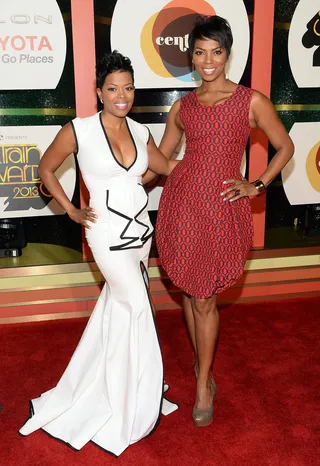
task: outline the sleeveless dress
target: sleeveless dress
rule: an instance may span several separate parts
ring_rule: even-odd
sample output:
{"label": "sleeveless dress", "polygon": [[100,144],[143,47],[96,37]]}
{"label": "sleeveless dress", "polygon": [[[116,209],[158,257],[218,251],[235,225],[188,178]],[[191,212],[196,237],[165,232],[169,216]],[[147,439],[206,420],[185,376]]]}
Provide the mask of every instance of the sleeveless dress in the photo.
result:
{"label": "sleeveless dress", "polygon": [[197,100],[196,89],[181,99],[179,116],[185,128],[186,144],[186,151],[183,159],[168,178],[161,196],[157,220],[156,237],[158,250],[162,265],[173,283],[188,294],[200,299],[220,293],[234,284],[241,276],[253,238],[253,229],[251,208],[249,198],[245,197],[233,202],[224,201],[220,193],[227,188],[222,182],[229,179],[241,179],[240,166],[250,132],[249,121],[249,110],[253,90],[239,85],[227,100],[214,106],[204,106]]}
{"label": "sleeveless dress", "polygon": [[90,194],[90,206],[94,208],[98,218],[97,223],[91,223],[91,229],[86,229],[86,236],[96,262],[106,281],[101,294],[81,339],[65,371],[56,387],[31,401],[31,416],[20,430],[21,435],[27,435],[40,428],[52,436],[63,441],[78,451],[88,442],[92,441],[108,452],[118,455],[129,445],[138,441],[152,432],[158,423],[161,410],[166,414],[175,410],[178,406],[163,399],[163,364],[148,289],[147,264],[153,230],[147,211],[148,197],[141,183],[141,175],[146,171],[148,164],[147,145],[150,131],[144,126],[126,117],[126,123],[136,150],[135,160],[129,168],[124,167],[115,158],[99,113],[89,118],[77,118],[72,121],[78,147],[77,157],[82,175]]}

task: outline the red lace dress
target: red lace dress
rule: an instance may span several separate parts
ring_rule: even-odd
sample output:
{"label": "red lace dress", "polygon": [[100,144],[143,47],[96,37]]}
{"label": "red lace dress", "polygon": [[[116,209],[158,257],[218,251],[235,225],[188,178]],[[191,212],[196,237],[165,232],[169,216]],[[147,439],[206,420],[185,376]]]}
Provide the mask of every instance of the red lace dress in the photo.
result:
{"label": "red lace dress", "polygon": [[240,166],[250,132],[249,121],[249,110],[253,90],[239,85],[231,96],[224,102],[215,106],[206,106],[199,103],[195,90],[181,99],[180,118],[185,128],[186,142],[186,150],[184,158],[169,177],[164,188],[159,207],[156,234],[157,246],[162,265],[173,283],[188,294],[197,298],[206,298],[224,291],[235,283],[241,276],[253,238],[252,214],[249,198],[245,197],[233,202],[224,201],[220,194],[226,187],[222,182],[229,179],[241,179]]}

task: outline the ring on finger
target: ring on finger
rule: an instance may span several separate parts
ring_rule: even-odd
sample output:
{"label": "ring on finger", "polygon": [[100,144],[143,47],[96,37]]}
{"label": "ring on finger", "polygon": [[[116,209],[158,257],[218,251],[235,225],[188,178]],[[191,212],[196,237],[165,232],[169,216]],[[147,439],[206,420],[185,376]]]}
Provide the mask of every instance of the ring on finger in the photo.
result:
{"label": "ring on finger", "polygon": [[237,196],[240,195],[240,189],[236,189],[234,193],[236,197]]}

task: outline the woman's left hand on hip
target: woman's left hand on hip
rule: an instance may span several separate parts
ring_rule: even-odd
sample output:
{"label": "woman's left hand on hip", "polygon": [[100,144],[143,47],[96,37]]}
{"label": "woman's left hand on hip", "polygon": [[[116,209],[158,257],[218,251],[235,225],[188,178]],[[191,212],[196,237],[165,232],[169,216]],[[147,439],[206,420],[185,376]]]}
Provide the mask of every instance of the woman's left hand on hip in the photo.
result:
{"label": "woman's left hand on hip", "polygon": [[258,195],[258,192],[255,186],[249,182],[245,179],[240,180],[234,179],[230,179],[232,180],[227,180],[222,183],[225,185],[231,185],[221,193],[224,201],[228,201],[232,202],[239,199],[243,197],[254,197]]}

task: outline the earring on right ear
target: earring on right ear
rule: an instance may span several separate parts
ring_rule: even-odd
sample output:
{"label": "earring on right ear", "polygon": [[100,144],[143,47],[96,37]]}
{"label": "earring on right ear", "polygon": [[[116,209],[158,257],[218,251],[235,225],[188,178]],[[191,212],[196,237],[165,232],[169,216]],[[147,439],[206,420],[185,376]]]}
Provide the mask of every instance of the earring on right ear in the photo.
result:
{"label": "earring on right ear", "polygon": [[192,76],[191,77],[192,81],[195,81],[195,75],[194,77],[195,67],[193,63],[192,64]]}
{"label": "earring on right ear", "polygon": [[100,97],[100,102],[103,104],[104,103],[102,99]]}
{"label": "earring on right ear", "polygon": [[[225,76],[226,80],[229,80],[229,74],[227,70]],[[226,61],[228,64],[229,59]]]}

